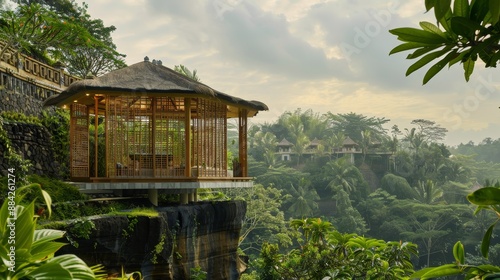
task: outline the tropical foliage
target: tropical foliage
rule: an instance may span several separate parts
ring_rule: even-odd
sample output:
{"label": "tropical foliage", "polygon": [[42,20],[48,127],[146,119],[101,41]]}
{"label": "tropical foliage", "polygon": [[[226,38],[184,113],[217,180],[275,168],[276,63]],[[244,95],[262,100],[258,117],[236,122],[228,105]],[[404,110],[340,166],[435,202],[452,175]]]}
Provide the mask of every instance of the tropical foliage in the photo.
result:
{"label": "tropical foliage", "polygon": [[[94,271],[84,263],[81,259],[74,255],[62,255],[54,257],[54,253],[66,244],[56,241],[64,236],[64,232],[59,230],[47,229],[35,230],[37,222],[37,218],[34,214],[35,210],[33,201],[26,206],[20,204],[26,190],[33,187],[39,187],[39,185],[33,184],[11,191],[15,193],[4,201],[0,210],[0,257],[3,264],[0,270],[0,277],[3,279],[78,279],[96,279]],[[51,198],[43,189],[42,192],[50,214]]]}
{"label": "tropical foliage", "polygon": [[423,79],[423,84],[425,84],[444,68],[460,62],[463,66],[465,80],[468,81],[473,72],[478,57],[484,63],[485,67],[496,67],[500,56],[500,25],[499,21],[500,11],[500,5],[499,1],[479,0],[472,1],[466,0],[448,0],[444,1],[426,0],[425,5],[427,11],[433,9],[438,25],[428,22],[420,22],[420,28],[405,27],[389,30],[403,43],[392,49],[390,54],[406,51],[414,51],[406,57],[417,60],[406,70],[406,76],[432,62],[436,62],[429,67]]}
{"label": "tropical foliage", "polygon": [[[287,112],[275,122],[252,127],[249,132],[250,139],[249,154],[249,173],[262,185],[272,187],[281,191],[283,199],[277,207],[289,218],[304,218],[318,216],[330,223],[342,234],[355,233],[383,240],[400,240],[413,242],[419,246],[420,254],[414,258],[415,268],[449,262],[445,248],[451,248],[459,239],[477,264],[489,262],[476,253],[475,246],[482,232],[486,231],[494,216],[488,213],[474,217],[465,197],[476,188],[488,185],[486,178],[495,179],[500,178],[494,164],[477,160],[472,156],[459,155],[457,149],[450,148],[441,143],[448,131],[432,120],[415,119],[405,127],[393,126],[391,130],[382,128],[389,123],[387,119],[353,114],[335,116],[331,113],[325,115],[299,110]],[[285,137],[293,146],[299,131],[309,138],[314,137],[318,127],[323,130],[319,140],[326,149],[313,154],[309,153],[295,158],[292,150],[292,161],[283,161],[278,154],[277,143]],[[338,153],[346,136],[354,140],[359,132],[361,142],[365,141],[366,150],[352,156],[345,157]],[[264,156],[266,150],[275,152],[272,162]],[[480,143],[485,150],[488,145],[494,145],[496,140]],[[471,144],[468,148],[471,155],[476,146]],[[279,252],[284,253],[284,249],[280,245]],[[252,238],[252,232],[246,238]]]}
{"label": "tropical foliage", "polygon": [[5,9],[0,9],[0,39],[3,43],[0,49],[0,57],[9,49],[15,50],[14,55],[24,53],[48,64],[59,62],[66,66],[70,73],[81,77],[85,77],[90,74],[97,76],[126,65],[123,60],[124,55],[117,52],[111,38],[111,33],[115,30],[115,26],[105,27],[102,20],[91,20],[87,12],[85,4],[81,7],[72,1],[63,0],[61,1],[19,1],[13,10]]}
{"label": "tropical foliage", "polygon": [[[435,267],[429,267],[421,270],[412,275],[413,278],[426,279],[449,276],[463,275],[465,279],[498,279],[500,276],[500,267],[488,264],[482,264],[476,265],[466,263],[466,255],[464,246],[459,240],[453,247],[453,256],[456,262]],[[475,191],[466,197],[472,204],[477,206],[475,213],[477,214],[483,211],[491,211],[498,217],[500,214],[500,189],[496,187],[486,187]],[[493,230],[498,222],[497,218],[489,227],[485,233],[481,243],[481,253],[483,257],[487,258],[490,250],[490,244],[493,234]]]}
{"label": "tropical foliage", "polygon": [[280,253],[278,244],[266,243],[262,246],[261,257],[257,265],[258,275],[263,279],[401,279],[413,273],[412,256],[417,255],[417,248],[415,244],[404,242],[390,242],[359,236],[355,234],[343,234],[335,230],[330,223],[317,218],[306,218],[308,219],[292,220],[290,226],[300,234],[295,241],[299,243],[300,247],[284,253]]}

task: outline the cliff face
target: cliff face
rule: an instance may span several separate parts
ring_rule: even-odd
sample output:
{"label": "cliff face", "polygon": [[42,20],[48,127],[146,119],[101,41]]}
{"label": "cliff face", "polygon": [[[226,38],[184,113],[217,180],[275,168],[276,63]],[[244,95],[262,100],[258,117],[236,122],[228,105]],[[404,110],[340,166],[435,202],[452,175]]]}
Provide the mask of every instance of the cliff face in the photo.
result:
{"label": "cliff face", "polygon": [[[140,271],[145,279],[189,279],[191,268],[199,268],[207,273],[207,279],[238,279],[243,266],[237,255],[238,240],[243,218],[246,212],[246,203],[242,201],[233,201],[229,202],[212,202],[159,208],[159,217],[129,216],[98,217],[92,219],[96,227],[90,235],[90,239],[81,239],[73,238],[79,244],[78,248],[68,245],[63,247],[57,254],[73,253],[77,255],[90,265],[103,264],[106,268],[121,271],[122,265],[127,272]],[[69,228],[68,232],[78,232],[74,229]]]}

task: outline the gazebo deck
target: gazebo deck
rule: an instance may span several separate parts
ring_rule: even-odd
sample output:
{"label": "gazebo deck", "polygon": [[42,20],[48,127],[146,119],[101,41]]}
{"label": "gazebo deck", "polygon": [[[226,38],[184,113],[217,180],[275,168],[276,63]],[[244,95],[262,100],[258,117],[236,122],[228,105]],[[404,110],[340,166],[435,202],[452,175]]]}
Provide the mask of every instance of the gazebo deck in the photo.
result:
{"label": "gazebo deck", "polygon": [[147,181],[147,177],[143,179],[104,179],[87,182],[76,182],[73,184],[78,185],[81,190],[116,190],[141,189],[148,190],[153,189],[160,190],[164,189],[175,190],[191,190],[210,188],[247,188],[253,186],[252,178],[238,178],[236,181],[235,178],[213,178],[202,180],[194,180],[191,178],[185,178],[185,180],[180,180],[180,179],[160,181],[154,180]]}

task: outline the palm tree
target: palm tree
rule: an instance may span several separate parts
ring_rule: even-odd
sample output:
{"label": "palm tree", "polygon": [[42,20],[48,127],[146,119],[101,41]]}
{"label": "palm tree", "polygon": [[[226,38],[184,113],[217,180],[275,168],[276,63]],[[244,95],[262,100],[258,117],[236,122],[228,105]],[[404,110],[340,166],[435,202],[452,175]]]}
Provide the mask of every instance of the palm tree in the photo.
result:
{"label": "palm tree", "polygon": [[362,181],[362,176],[358,169],[344,158],[340,158],[340,159],[333,161],[328,162],[325,168],[326,168],[327,175],[330,181],[328,187],[334,191],[340,188],[347,192],[347,193],[351,193],[355,191],[357,187]]}
{"label": "palm tree", "polygon": [[199,77],[197,75],[197,70],[193,70],[192,72],[186,67],[184,65],[180,64],[181,65],[175,65],[174,67],[174,71],[175,71],[195,81],[199,82],[201,81]]}
{"label": "palm tree", "polygon": [[300,135],[304,133],[304,126],[302,122],[300,109],[299,109],[294,112],[286,112],[280,116],[278,122],[286,132],[280,137],[285,137],[291,141],[293,143],[296,141],[299,136]]}
{"label": "palm tree", "polygon": [[302,156],[306,150],[310,142],[309,138],[303,133],[302,133],[297,136],[295,144],[292,149],[297,155],[297,166],[301,165],[300,164],[300,160]]}
{"label": "palm tree", "polygon": [[326,118],[331,128],[334,133],[342,132],[358,143],[362,141],[362,131],[370,131],[372,139],[381,140],[385,137],[387,129],[383,128],[383,124],[388,123],[389,119],[382,118],[368,117],[358,114],[354,113],[344,114],[339,114],[335,115],[330,112],[326,113]]}
{"label": "palm tree", "polygon": [[436,204],[440,202],[442,197],[443,197],[443,191],[441,187],[436,186],[434,182],[430,180],[428,180],[425,182],[419,181],[416,187],[414,188],[416,192],[416,199],[422,203],[431,205],[432,204]]}
{"label": "palm tree", "polygon": [[390,161],[391,159],[392,161],[392,170],[395,171],[396,171],[396,165],[395,154],[397,153],[399,146],[399,140],[396,135],[393,135],[392,138],[391,138],[386,141],[386,145],[389,150],[391,153]]}
{"label": "palm tree", "polygon": [[275,153],[277,146],[277,140],[275,135],[270,132],[265,132],[259,131],[254,135],[253,140],[252,146],[257,150],[258,150],[258,154],[260,158],[255,159],[266,162],[267,166],[275,166]]}
{"label": "palm tree", "polygon": [[360,144],[362,151],[362,163],[364,163],[366,158],[367,153],[372,141],[371,132],[368,130],[364,130],[361,134],[362,140],[360,143]]}
{"label": "palm tree", "polygon": [[307,218],[303,219],[292,220],[290,224],[291,227],[298,230],[301,229],[307,242],[312,242],[316,244],[324,244],[327,236],[329,232],[334,228],[331,223],[327,221],[323,221],[319,218]]}
{"label": "palm tree", "polygon": [[276,159],[275,150],[273,149],[266,148],[263,157],[264,155],[264,158],[265,162],[268,167],[275,167],[276,165]]}
{"label": "palm tree", "polygon": [[303,178],[299,182],[298,186],[294,187],[292,183],[289,191],[292,197],[288,200],[293,202],[289,208],[288,207],[288,212],[294,217],[302,217],[312,216],[318,208],[317,200],[319,200],[319,197],[315,189],[311,187],[310,182]]}
{"label": "palm tree", "polygon": [[414,150],[415,156],[419,152],[421,147],[423,146],[425,142],[424,135],[416,131],[416,128],[412,128],[411,130],[405,129],[406,130],[406,134],[403,140],[409,144],[410,148]]}
{"label": "palm tree", "polygon": [[336,149],[340,149],[342,147],[343,143],[346,138],[345,134],[341,132],[338,132],[329,137],[324,140],[325,148],[330,156],[330,161],[331,159],[331,154],[335,152]]}

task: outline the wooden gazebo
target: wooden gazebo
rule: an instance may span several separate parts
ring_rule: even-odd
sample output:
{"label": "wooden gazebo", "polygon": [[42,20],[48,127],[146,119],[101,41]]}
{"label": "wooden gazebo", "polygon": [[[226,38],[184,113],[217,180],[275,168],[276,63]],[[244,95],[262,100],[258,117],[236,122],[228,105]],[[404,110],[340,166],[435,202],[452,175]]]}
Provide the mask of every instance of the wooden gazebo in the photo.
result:
{"label": "wooden gazebo", "polygon": [[[252,184],[247,171],[247,119],[254,116],[260,111],[268,109],[266,105],[257,101],[249,101],[227,95],[186,77],[162,65],[145,60],[125,68],[113,71],[98,78],[81,80],[72,84],[63,92],[46,100],[45,106],[57,106],[70,109],[70,174],[72,181],[81,182],[85,189],[149,189],[151,201],[156,202],[156,189],[171,189],[181,193],[181,201],[185,203],[196,199],[196,188],[247,187]],[[238,118],[239,154],[233,170],[228,170],[227,147],[227,122],[228,118]]]}

